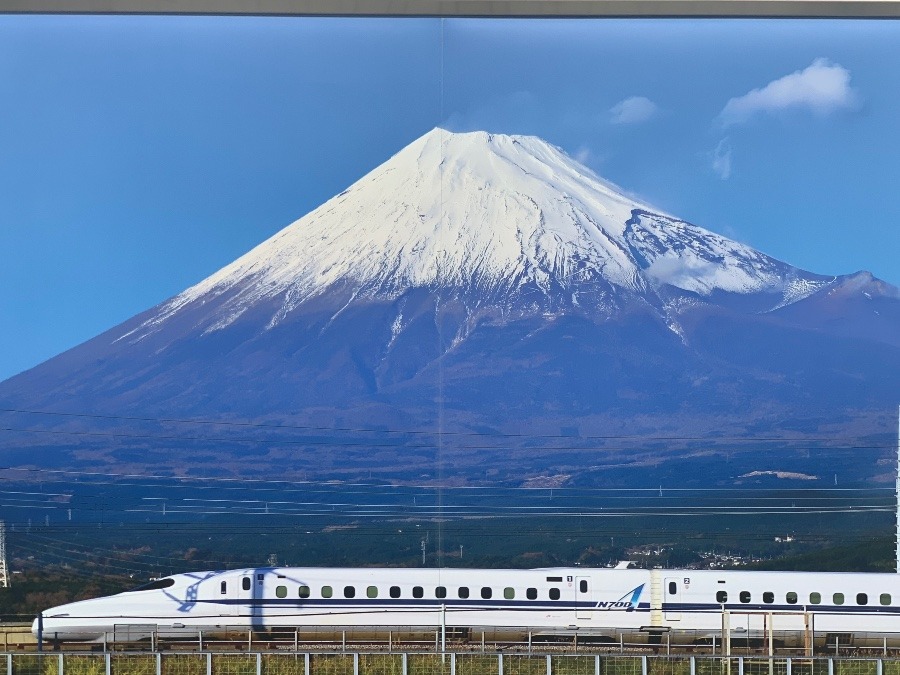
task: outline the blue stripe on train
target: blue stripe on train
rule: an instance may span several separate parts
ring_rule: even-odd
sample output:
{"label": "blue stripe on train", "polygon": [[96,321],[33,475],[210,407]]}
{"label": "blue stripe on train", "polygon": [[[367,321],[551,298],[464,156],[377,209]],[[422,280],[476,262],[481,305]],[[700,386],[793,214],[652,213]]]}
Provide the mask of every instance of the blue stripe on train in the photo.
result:
{"label": "blue stripe on train", "polygon": [[[273,607],[294,606],[298,608],[343,608],[354,607],[364,610],[389,609],[438,609],[442,606],[452,609],[466,609],[482,611],[504,609],[554,609],[560,611],[591,610],[599,613],[636,611],[645,612],[650,611],[650,603],[642,602],[637,607],[608,609],[598,607],[596,602],[536,601],[520,600],[493,600],[489,602],[478,602],[450,599],[441,600],[433,599],[346,599],[342,598],[324,599],[271,598],[237,599],[226,598],[217,600],[196,600],[197,604],[246,605],[254,607]],[[665,612],[705,613],[720,612],[724,609],[731,612],[752,611],[768,611],[802,613],[900,614],[900,607],[872,605],[819,605],[740,603],[722,605],[718,603],[663,603],[661,609]]]}

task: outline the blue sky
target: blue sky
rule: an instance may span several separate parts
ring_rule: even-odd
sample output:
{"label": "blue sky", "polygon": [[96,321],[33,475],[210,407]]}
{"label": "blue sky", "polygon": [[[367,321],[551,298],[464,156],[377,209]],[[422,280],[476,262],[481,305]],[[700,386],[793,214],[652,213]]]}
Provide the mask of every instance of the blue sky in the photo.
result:
{"label": "blue sky", "polygon": [[900,132],[900,22],[852,20],[500,20],[2,16],[0,23],[0,380],[11,376],[91,337],[192,285],[343,189],[412,140],[436,126],[538,135],[558,145],[602,175],[669,213],[749,244],[788,263],[827,275],[866,270],[900,286]]}

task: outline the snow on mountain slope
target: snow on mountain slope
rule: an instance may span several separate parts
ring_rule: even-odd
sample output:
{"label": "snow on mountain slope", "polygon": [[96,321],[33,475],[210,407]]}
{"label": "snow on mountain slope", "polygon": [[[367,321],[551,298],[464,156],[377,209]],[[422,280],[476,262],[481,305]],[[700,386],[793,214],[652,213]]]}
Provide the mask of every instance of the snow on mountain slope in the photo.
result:
{"label": "snow on mountain slope", "polygon": [[409,289],[443,287],[516,302],[527,298],[563,296],[575,305],[596,304],[604,296],[655,297],[655,289],[666,285],[706,297],[716,291],[744,294],[762,292],[779,295],[772,307],[804,298],[832,280],[791,267],[746,246],[664,214],[636,200],[539,138],[482,133],[454,133],[434,128],[347,189],[218,272],[164,304],[154,316],[133,332],[138,339],[190,304],[226,297],[208,331],[223,328],[261,302],[277,302],[268,326],[275,325],[300,304],[338,286],[352,290],[351,298],[394,297]]}

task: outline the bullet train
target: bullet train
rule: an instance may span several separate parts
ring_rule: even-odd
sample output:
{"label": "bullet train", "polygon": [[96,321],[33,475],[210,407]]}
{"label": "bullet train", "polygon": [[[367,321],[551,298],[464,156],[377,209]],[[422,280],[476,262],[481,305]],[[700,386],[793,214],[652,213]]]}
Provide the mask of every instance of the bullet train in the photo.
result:
{"label": "bullet train", "polygon": [[700,643],[742,637],[801,647],[838,639],[842,645],[900,646],[900,574],[777,572],[656,569],[629,569],[622,563],[617,568],[469,569],[323,568],[264,568],[175,574],[116,595],[71,603],[43,611],[33,624],[33,632],[44,640],[93,640],[207,635],[285,629],[302,631],[304,635],[376,634],[444,634],[459,638],[516,640],[548,638],[637,643],[684,640]]}

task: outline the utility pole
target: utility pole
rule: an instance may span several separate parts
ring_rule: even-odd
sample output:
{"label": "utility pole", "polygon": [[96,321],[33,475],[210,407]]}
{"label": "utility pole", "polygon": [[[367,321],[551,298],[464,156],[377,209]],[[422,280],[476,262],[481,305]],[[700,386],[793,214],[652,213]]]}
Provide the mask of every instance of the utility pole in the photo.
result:
{"label": "utility pole", "polygon": [[6,530],[4,521],[0,520],[0,588],[9,588],[10,584],[8,567],[6,549]]}

